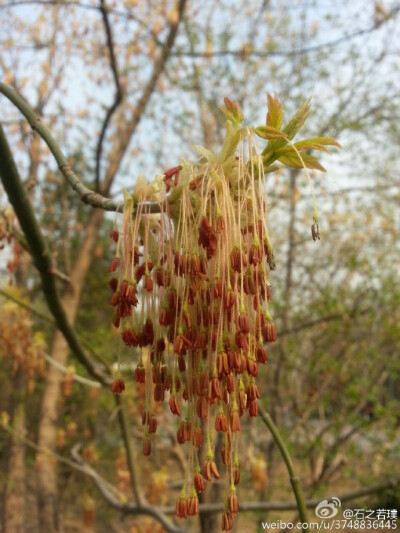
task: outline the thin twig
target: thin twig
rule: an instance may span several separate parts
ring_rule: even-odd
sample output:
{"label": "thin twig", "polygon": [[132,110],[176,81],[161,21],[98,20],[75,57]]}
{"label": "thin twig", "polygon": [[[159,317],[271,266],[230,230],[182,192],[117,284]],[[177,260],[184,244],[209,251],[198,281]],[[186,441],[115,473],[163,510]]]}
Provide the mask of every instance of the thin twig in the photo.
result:
{"label": "thin twig", "polygon": [[107,110],[102,127],[98,141],[96,151],[95,187],[95,191],[99,193],[100,187],[101,158],[102,156],[103,143],[107,128],[113,115],[123,100],[123,92],[120,84],[117,60],[115,55],[113,37],[108,14],[108,10],[104,0],[100,0],[100,8],[105,28],[110,59],[110,65],[113,75],[115,86],[115,92],[114,101],[112,104]]}
{"label": "thin twig", "polygon": [[[81,376],[74,374],[72,379],[77,382],[90,387],[99,388],[101,387],[101,384],[97,381],[90,380]],[[58,362],[48,354],[44,352],[44,357],[47,362],[65,374],[67,374],[71,371],[63,365]]]}
{"label": "thin twig", "polygon": [[[250,50],[246,51],[246,55],[253,57],[290,57],[296,55],[304,55],[336,46],[353,40],[358,37],[369,34],[382,27],[382,25],[395,17],[400,10],[400,6],[396,6],[390,10],[382,23],[378,25],[374,23],[373,25],[357,30],[352,33],[318,44],[292,50]],[[97,10],[97,7],[83,2],[74,2],[66,0],[15,0],[10,4],[0,5],[0,10],[21,5],[52,5],[69,6],[91,10]],[[178,50],[173,52],[172,55],[180,57],[203,57],[208,59],[218,56],[224,56],[243,57],[243,49],[231,50],[217,50],[213,52],[196,52],[188,50]],[[135,20],[143,26],[144,22],[130,12],[114,8],[109,11],[121,17]],[[162,47],[164,45],[155,39],[158,46]]]}
{"label": "thin twig", "polygon": [[107,194],[112,183],[115,175],[118,170],[125,153],[129,145],[130,140],[136,129],[155,89],[158,81],[165,68],[167,62],[170,56],[172,48],[174,44],[187,0],[179,0],[177,7],[177,20],[170,24],[170,28],[166,39],[157,58],[155,59],[152,73],[145,87],[141,96],[137,102],[132,116],[130,120],[120,124],[121,134],[116,139],[102,185],[102,194]]}
{"label": "thin twig", "polygon": [[301,521],[303,525],[302,530],[307,532],[308,526],[308,522],[305,499],[301,485],[300,480],[295,472],[293,463],[288,450],[277,428],[270,415],[259,405],[259,414],[262,420],[269,430],[278,446],[288,471],[294,495],[296,500],[298,513]]}
{"label": "thin twig", "polygon": [[71,281],[70,277],[59,270],[57,268],[53,267],[51,271],[52,274],[64,282],[70,285]]}
{"label": "thin twig", "polygon": [[127,457],[128,468],[130,473],[131,486],[137,505],[143,505],[143,496],[140,490],[139,485],[137,480],[135,462],[133,449],[128,427],[128,423],[125,408],[124,402],[120,395],[115,395],[115,400],[117,407],[118,418],[121,432]]}

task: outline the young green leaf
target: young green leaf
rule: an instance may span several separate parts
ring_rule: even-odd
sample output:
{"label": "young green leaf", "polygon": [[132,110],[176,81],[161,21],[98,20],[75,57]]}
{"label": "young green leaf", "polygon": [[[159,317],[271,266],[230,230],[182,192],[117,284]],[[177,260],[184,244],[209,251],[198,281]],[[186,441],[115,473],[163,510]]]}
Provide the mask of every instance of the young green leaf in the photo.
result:
{"label": "young green leaf", "polygon": [[278,157],[284,154],[298,151],[309,150],[317,150],[329,153],[331,152],[324,146],[328,145],[332,145],[341,148],[341,145],[337,141],[332,138],[328,137],[316,137],[297,142],[292,145],[288,145],[279,149],[275,152]]}
{"label": "young green leaf", "polygon": [[274,98],[269,92],[267,95],[268,107],[268,111],[266,119],[266,125],[275,128],[279,130],[281,127],[283,122],[284,112],[283,107],[276,95]]}
{"label": "young green leaf", "polygon": [[283,129],[283,130],[291,141],[304,124],[305,121],[309,115],[310,111],[310,106],[311,98],[308,98],[297,111],[290,119]]}
{"label": "young green leaf", "polygon": [[286,138],[286,134],[278,129],[274,127],[270,126],[259,126],[254,129],[255,133],[260,137],[264,139],[270,140],[271,139],[282,139]]}
{"label": "young green leaf", "polygon": [[325,172],[326,170],[319,162],[317,158],[313,156],[306,154],[301,154],[301,160],[299,156],[296,152],[292,152],[280,156],[278,159],[280,162],[289,167],[296,168],[304,168],[304,166],[309,169],[317,169]]}

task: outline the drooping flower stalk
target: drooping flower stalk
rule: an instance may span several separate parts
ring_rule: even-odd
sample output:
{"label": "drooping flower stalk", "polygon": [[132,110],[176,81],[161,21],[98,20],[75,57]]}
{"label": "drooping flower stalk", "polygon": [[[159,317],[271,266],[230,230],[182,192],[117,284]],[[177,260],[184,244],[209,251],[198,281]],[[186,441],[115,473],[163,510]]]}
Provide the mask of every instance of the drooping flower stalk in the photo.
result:
{"label": "drooping flower stalk", "polygon": [[[256,382],[259,364],[268,362],[264,344],[276,341],[276,329],[268,308],[271,295],[269,272],[275,268],[273,251],[267,228],[267,202],[265,176],[273,160],[286,157],[291,147],[299,158],[301,149],[290,141],[294,137],[292,119],[286,129],[272,123],[280,105],[278,100],[269,98],[270,107],[266,126],[254,129],[241,126],[243,116],[237,104],[226,99],[224,111],[228,118],[224,143],[220,153],[213,153],[199,146],[200,159],[194,163],[183,161],[150,184],[140,178],[131,197],[126,192],[121,232],[111,237],[118,242],[117,253],[110,270],[119,274],[109,282],[112,290],[111,305],[115,308],[112,322],[126,345],[140,348],[141,356],[135,372],[135,380],[145,386],[145,404],[142,418],[145,434],[143,449],[145,455],[151,454],[151,441],[157,429],[153,404],[167,400],[172,414],[182,419],[176,437],[180,444],[188,443],[188,467],[185,484],[176,506],[177,516],[184,518],[198,513],[197,492],[204,490],[204,480],[220,479],[214,456],[214,435],[221,431],[225,437],[222,454],[227,480],[227,512],[223,515],[222,528],[227,530],[232,528],[232,514],[237,514],[239,506],[235,486],[239,481],[238,441],[241,433],[241,419],[246,411],[253,417],[258,415],[257,401],[260,397]],[[203,465],[199,464],[198,449],[202,441],[207,445],[207,455]],[[270,141],[262,152],[257,150],[256,134]],[[311,148],[336,143],[328,138],[314,140]],[[150,214],[148,202],[159,203],[159,214]],[[113,392],[121,393],[124,387],[119,376]],[[305,156],[297,166],[306,166],[308,160]],[[308,106],[303,107],[303,115],[308,114]],[[303,125],[296,114],[297,125]]]}

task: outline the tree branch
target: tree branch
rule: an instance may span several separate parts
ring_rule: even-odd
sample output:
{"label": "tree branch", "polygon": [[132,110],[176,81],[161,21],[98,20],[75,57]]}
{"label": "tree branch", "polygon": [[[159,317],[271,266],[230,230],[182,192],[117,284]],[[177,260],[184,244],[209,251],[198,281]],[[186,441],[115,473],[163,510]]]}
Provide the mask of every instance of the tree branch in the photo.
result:
{"label": "tree branch", "polygon": [[166,516],[162,509],[142,504],[124,503],[117,498],[114,492],[109,489],[109,484],[91,467],[85,463],[83,461],[79,454],[79,444],[76,444],[71,451],[71,454],[73,458],[82,469],[84,469],[86,475],[90,477],[107,503],[112,507],[128,514],[142,514],[150,516],[157,520],[165,529],[169,533],[185,533],[185,531],[173,525]]}
{"label": "tree branch", "polygon": [[294,466],[287,448],[277,428],[270,415],[259,405],[259,415],[264,423],[267,427],[272,435],[279,449],[283,459],[286,465],[295,498],[300,519],[304,526],[303,531],[307,531],[308,527],[307,528],[308,521],[305,500],[300,481],[294,470]]}
{"label": "tree branch", "polygon": [[142,94],[135,106],[133,114],[130,120],[121,125],[121,134],[116,140],[116,144],[113,148],[109,163],[101,190],[102,194],[108,194],[112,182],[127,149],[131,138],[137,127],[162,73],[169,57],[177,35],[179,25],[181,21],[187,0],[179,0],[177,7],[177,20],[170,24],[170,29],[168,35],[159,55],[154,63],[152,74],[144,89]]}
{"label": "tree branch", "polygon": [[[53,137],[48,129],[43,123],[41,117],[37,116],[32,107],[15,91],[2,82],[0,82],[0,93],[4,94],[19,110],[27,120],[33,130],[37,132],[45,142],[56,161],[62,173],[73,190],[77,192],[82,202],[90,205],[95,208],[100,208],[109,211],[122,211],[123,205],[107,198],[91,190],[84,185],[72,169],[57,142]],[[158,204],[149,204],[146,208],[146,212],[153,213],[158,213],[160,209]]]}
{"label": "tree branch", "polygon": [[[128,514],[149,514],[142,509],[147,509],[146,506],[139,506],[130,502],[122,503],[113,496],[108,488],[109,484],[91,467],[85,463],[83,461],[79,454],[79,444],[74,446],[71,452],[72,457],[79,465],[79,471],[83,472],[90,477],[106,501],[112,506]],[[378,493],[385,489],[398,486],[400,481],[400,477],[395,477],[385,481],[343,493],[338,496],[342,503],[358,499],[367,496],[371,494]],[[240,501],[240,512],[263,511],[287,511],[298,510],[297,502],[246,502]],[[225,510],[225,502],[218,503],[200,504],[199,509],[201,513],[217,513]],[[150,509],[166,515],[175,513],[175,506],[166,506],[164,507],[151,507]],[[322,498],[315,498],[304,501],[305,507],[311,509],[316,507],[320,502]]]}
{"label": "tree branch", "polygon": [[[139,506],[130,502],[121,502],[118,498],[118,494],[114,486],[107,481],[93,468],[83,461],[79,453],[81,444],[77,443],[71,450],[72,461],[50,450],[44,449],[12,428],[7,421],[2,420],[0,427],[10,435],[15,435],[26,445],[37,451],[49,454],[60,462],[89,477],[93,482],[106,502],[111,506],[127,514],[145,514],[151,516],[160,522],[166,529],[168,533],[185,533],[184,531],[175,527],[164,515],[170,515],[175,513],[175,506],[156,507],[151,506]],[[383,482],[356,489],[337,495],[342,503],[351,501],[398,486],[400,482],[400,476],[387,479]],[[241,512],[262,511],[292,511],[298,508],[296,502],[241,502],[240,507]],[[217,513],[225,510],[225,503],[199,504],[200,513]],[[314,498],[305,501],[305,506],[311,509],[316,507],[320,502],[322,498]]]}
{"label": "tree branch", "polygon": [[0,175],[4,188],[13,207],[22,229],[25,233],[32,257],[41,277],[43,292],[50,310],[55,320],[57,326],[63,334],[71,350],[92,376],[105,385],[110,383],[112,379],[103,373],[87,354],[83,348],[74,330],[69,323],[59,297],[53,270],[52,258],[35,217],[32,206],[24,188],[3,130],[0,123]]}
{"label": "tree branch", "polygon": [[[400,6],[394,6],[387,14],[384,20],[379,24],[374,24],[356,31],[347,35],[343,35],[335,39],[314,45],[292,50],[250,50],[246,51],[246,55],[254,57],[289,57],[308,54],[339,45],[346,42],[350,42],[356,38],[363,35],[367,35],[380,28],[387,22],[395,17],[400,10]],[[70,6],[90,10],[97,10],[98,8],[90,4],[82,2],[74,2],[66,0],[15,0],[10,4],[0,5],[0,10],[21,5],[43,5],[47,6],[51,5]],[[191,50],[177,50],[172,53],[173,56],[183,57],[206,58],[229,56],[238,57],[243,57],[243,49],[219,50],[212,52],[198,52]],[[109,11],[121,17],[135,20],[143,25],[145,24],[129,12],[114,8]],[[155,40],[159,46],[164,46],[156,38]]]}
{"label": "tree branch", "polygon": [[[82,201],[96,208],[101,208],[108,211],[116,211],[121,210],[123,206],[104,196],[108,192],[132,136],[149,101],[158,80],[164,69],[174,43],[185,6],[187,0],[179,0],[177,21],[170,25],[170,30],[161,52],[154,65],[153,72],[136,106],[135,111],[119,140],[119,146],[114,150],[115,156],[111,158],[101,189],[101,193],[92,191],[83,184],[72,169],[58,144],[42,121],[41,117],[37,116],[29,104],[15,91],[0,81],[0,93],[4,94],[20,111],[25,117],[33,130],[39,134],[48,146],[56,161],[60,170],[73,190],[77,192]],[[147,204],[146,212],[151,213],[160,213],[160,208],[157,203]]]}
{"label": "tree branch", "polygon": [[[61,372],[65,374],[69,374],[69,369],[63,365],[59,363],[52,357],[48,354],[44,352],[44,357],[47,362],[56,368]],[[84,385],[91,387],[98,388],[102,385],[97,381],[90,380],[79,375],[75,374],[73,376],[73,380]]]}
{"label": "tree branch", "polygon": [[110,57],[110,65],[113,75],[116,90],[113,104],[107,110],[98,141],[96,152],[95,186],[95,191],[98,192],[100,187],[101,158],[102,154],[103,142],[107,128],[113,115],[118,107],[122,103],[123,93],[120,83],[117,60],[115,55],[114,48],[113,37],[108,15],[108,10],[104,0],[100,0],[100,8],[105,28],[107,40],[107,45]]}
{"label": "tree branch", "polygon": [[124,402],[121,396],[117,395],[116,394],[115,399],[118,411],[118,417],[122,436],[127,456],[127,460],[131,481],[131,488],[136,500],[136,502],[139,506],[143,505],[143,497],[137,480],[134,456],[130,435],[129,434],[127,418],[125,409]]}

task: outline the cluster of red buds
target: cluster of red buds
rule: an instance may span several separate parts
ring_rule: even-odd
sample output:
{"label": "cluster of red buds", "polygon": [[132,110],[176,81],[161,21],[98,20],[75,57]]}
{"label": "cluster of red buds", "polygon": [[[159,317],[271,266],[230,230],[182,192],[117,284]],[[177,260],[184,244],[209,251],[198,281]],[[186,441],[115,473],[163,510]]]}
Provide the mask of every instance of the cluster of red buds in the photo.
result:
{"label": "cluster of red buds", "polygon": [[[267,362],[266,344],[276,340],[276,329],[268,310],[268,303],[271,298],[269,271],[274,269],[274,259],[266,222],[266,192],[263,168],[254,146],[253,134],[248,131],[220,155],[206,157],[198,164],[185,163],[166,171],[156,196],[153,188],[141,186],[132,197],[126,197],[121,229],[110,234],[117,244],[116,256],[110,265],[113,315],[112,322],[127,346],[140,349],[140,360],[134,373],[135,381],[145,388],[145,402],[142,417],[144,431],[143,454],[149,455],[158,424],[154,414],[155,402],[167,401],[172,414],[180,419],[177,435],[178,442],[187,447],[188,475],[182,492],[176,503],[176,515],[181,518],[199,514],[198,494],[204,490],[206,481],[221,478],[214,456],[214,438],[219,433],[223,435],[222,460],[227,478],[226,510],[222,519],[222,530],[232,529],[232,517],[239,509],[236,487],[240,478],[237,442],[241,431],[241,420],[246,412],[252,417],[257,416],[260,395],[256,381],[259,365]],[[111,388],[115,394],[121,393],[126,386],[119,374]],[[200,464],[199,449],[203,442],[206,450],[206,459]],[[158,203],[159,213],[155,214],[154,203]]]}

